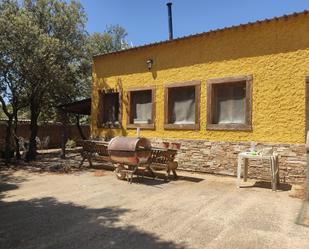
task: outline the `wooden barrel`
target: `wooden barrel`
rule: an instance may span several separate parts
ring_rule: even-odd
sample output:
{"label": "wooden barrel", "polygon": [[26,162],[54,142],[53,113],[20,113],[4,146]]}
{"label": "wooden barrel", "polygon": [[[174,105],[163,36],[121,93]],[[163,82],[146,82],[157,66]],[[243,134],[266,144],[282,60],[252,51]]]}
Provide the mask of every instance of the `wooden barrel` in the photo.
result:
{"label": "wooden barrel", "polygon": [[140,163],[146,163],[151,155],[151,144],[149,140],[145,138],[125,137],[120,136],[112,139],[109,143],[108,147],[108,151],[110,156],[110,160],[115,163],[119,163],[129,165],[136,165]]}

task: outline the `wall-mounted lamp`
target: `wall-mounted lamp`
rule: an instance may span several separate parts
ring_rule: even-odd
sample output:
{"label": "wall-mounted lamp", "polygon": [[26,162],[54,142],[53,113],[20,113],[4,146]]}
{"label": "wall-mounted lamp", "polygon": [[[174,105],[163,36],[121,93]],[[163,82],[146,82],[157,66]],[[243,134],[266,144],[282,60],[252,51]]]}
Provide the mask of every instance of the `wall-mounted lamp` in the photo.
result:
{"label": "wall-mounted lamp", "polygon": [[153,65],[153,60],[152,59],[148,59],[146,62],[148,69],[148,70],[152,70],[151,69]]}

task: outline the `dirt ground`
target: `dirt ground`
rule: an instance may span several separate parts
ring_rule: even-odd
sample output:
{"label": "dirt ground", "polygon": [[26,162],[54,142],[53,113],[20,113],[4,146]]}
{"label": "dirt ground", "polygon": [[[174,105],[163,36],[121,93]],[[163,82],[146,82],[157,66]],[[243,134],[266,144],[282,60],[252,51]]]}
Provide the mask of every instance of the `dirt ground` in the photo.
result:
{"label": "dirt ground", "polygon": [[[218,248],[231,249],[235,248],[262,249],[270,248],[277,249],[309,249],[309,204],[299,199],[289,197],[290,191],[273,192],[268,188],[250,181],[242,188],[236,189],[236,178],[179,172],[180,178],[176,181],[165,182],[160,179],[134,179],[132,184],[116,179],[112,171],[90,169],[63,174],[26,169],[28,170],[1,170],[0,175],[0,249],[32,248],[57,249],[77,248],[81,249],[92,248],[151,249],[160,248],[165,249]],[[75,163],[69,159],[67,163]]]}

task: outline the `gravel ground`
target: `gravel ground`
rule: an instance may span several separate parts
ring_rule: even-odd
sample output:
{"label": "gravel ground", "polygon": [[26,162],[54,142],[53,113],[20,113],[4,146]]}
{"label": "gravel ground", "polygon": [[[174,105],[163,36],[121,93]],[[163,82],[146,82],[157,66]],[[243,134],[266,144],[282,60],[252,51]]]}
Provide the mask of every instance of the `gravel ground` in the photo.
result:
{"label": "gravel ground", "polygon": [[305,219],[309,208],[307,203],[295,198],[289,197],[289,191],[274,192],[266,188],[252,187],[254,181],[249,181],[246,187],[239,189],[235,187],[235,178],[179,172],[181,176],[178,181],[165,182],[159,179],[137,179],[131,184],[116,179],[112,171],[90,170],[68,174],[40,173],[19,170],[17,171],[1,171],[0,198],[0,249],[39,248],[61,249],[76,248],[80,249],[91,248],[151,249],[160,248],[165,249],[214,248],[231,249],[235,248],[262,249],[309,248],[309,224]]}

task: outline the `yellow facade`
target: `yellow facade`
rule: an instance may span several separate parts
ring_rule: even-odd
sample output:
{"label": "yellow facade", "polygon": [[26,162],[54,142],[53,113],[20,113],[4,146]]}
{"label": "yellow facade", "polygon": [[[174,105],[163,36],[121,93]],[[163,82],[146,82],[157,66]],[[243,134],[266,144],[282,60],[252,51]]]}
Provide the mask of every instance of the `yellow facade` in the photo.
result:
{"label": "yellow facade", "polygon": [[[203,139],[213,141],[248,141],[286,143],[304,143],[305,135],[305,77],[309,75],[309,14],[304,13],[286,18],[232,28],[177,40],[170,42],[94,57],[93,74],[92,113],[92,136],[104,136],[107,130],[97,128],[98,89],[115,88],[120,84],[123,90],[122,99],[122,129],[112,129],[113,135],[125,135],[132,136],[136,134],[136,130],[126,130],[126,89],[133,87],[156,86],[156,117],[154,130],[142,130],[141,135],[147,137],[191,139]],[[252,131],[211,131],[206,129],[206,80],[216,78],[241,75],[253,75],[252,106]],[[192,80],[201,80],[200,130],[164,130],[164,85],[172,83],[184,82]],[[154,65],[150,72],[147,68],[146,61],[149,57],[153,59]]]}

